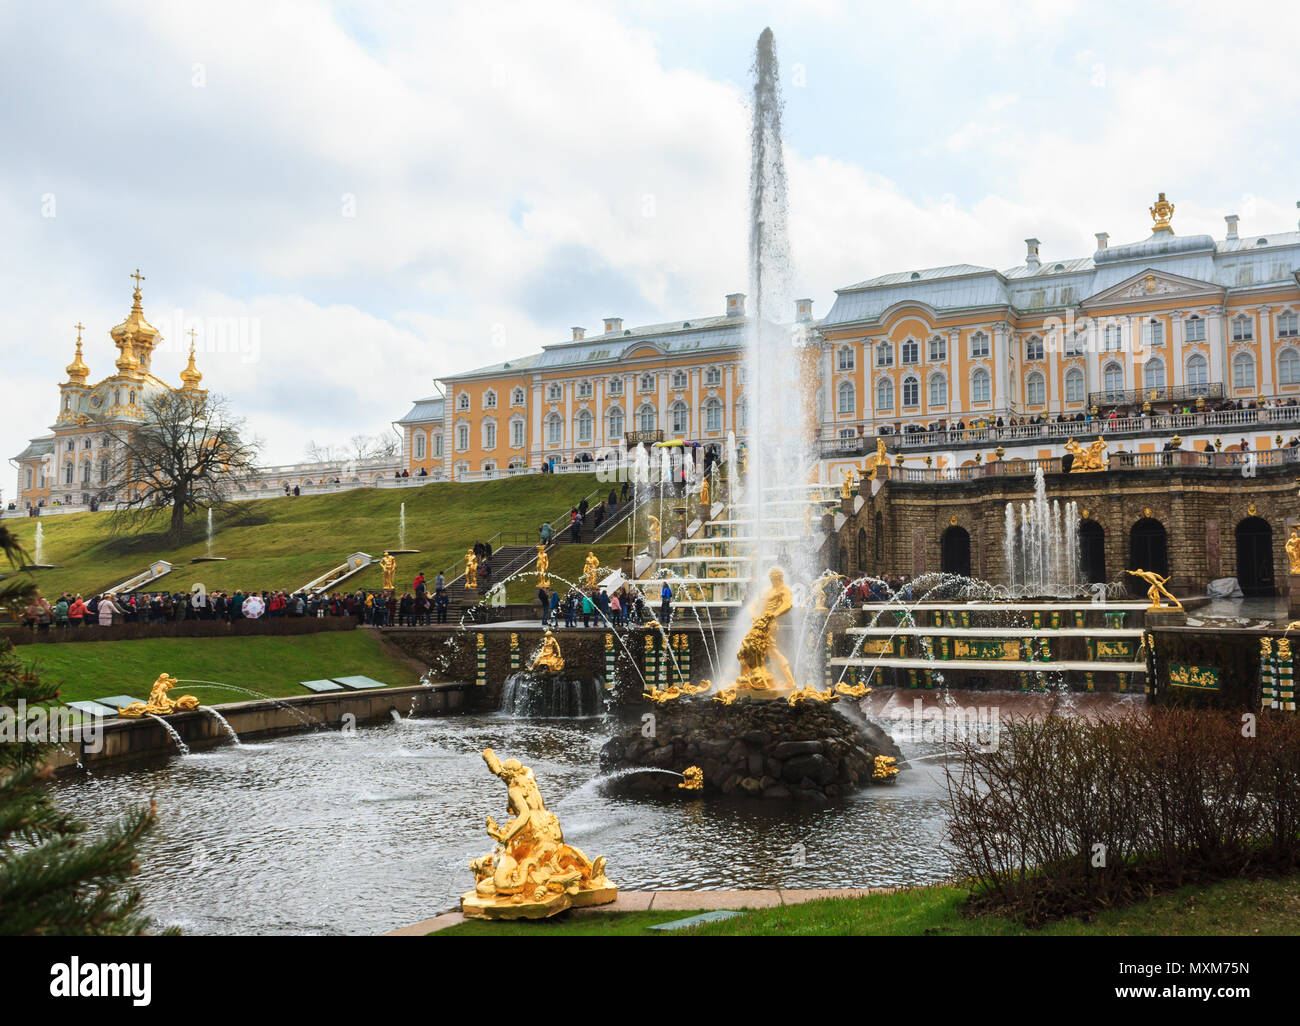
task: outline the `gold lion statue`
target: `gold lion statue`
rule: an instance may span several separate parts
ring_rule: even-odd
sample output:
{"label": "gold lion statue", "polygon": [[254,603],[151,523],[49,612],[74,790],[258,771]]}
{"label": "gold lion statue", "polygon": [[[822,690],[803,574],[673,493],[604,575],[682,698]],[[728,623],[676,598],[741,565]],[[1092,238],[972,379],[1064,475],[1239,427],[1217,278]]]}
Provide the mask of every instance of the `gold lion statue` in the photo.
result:
{"label": "gold lion statue", "polygon": [[166,693],[177,685],[178,680],[163,672],[156,680],[152,686],[147,702],[135,702],[125,707],[118,707],[119,714],[125,717],[138,718],[147,715],[159,716],[184,711],[193,711],[199,708],[199,700],[191,695],[184,695],[173,701]]}

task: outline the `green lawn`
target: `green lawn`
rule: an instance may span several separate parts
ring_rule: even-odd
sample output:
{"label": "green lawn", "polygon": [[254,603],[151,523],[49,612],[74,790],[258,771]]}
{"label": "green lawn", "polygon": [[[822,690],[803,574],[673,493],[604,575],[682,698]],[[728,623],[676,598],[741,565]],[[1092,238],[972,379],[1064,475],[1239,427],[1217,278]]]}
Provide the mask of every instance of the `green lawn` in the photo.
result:
{"label": "green lawn", "polygon": [[[125,694],[145,699],[154,680],[164,671],[180,679],[208,680],[244,688],[272,697],[311,694],[298,683],[306,680],[360,674],[393,686],[418,684],[418,673],[411,663],[394,653],[368,629],[301,635],[216,638],[172,638],[23,645],[14,649],[25,663],[34,665],[43,680],[59,684],[62,702]],[[188,683],[182,690],[199,698],[204,705],[248,700],[254,696]]]}
{"label": "green lawn", "polygon": [[985,936],[1193,936],[1300,935],[1300,874],[1279,879],[1233,880],[1204,887],[1189,887],[1125,908],[1106,911],[1090,921],[1068,918],[1033,931],[1007,919],[990,916],[966,916],[962,910],[968,892],[951,886],[918,888],[860,898],[828,899],[796,905],[747,911],[734,918],[681,931],[646,931],[650,924],[687,918],[698,913],[692,911],[565,915],[551,921],[510,923],[466,922],[434,935],[584,936],[661,935],[670,936],[818,936],[843,935],[913,936],[924,935]]}
{"label": "green lawn", "polygon": [[[351,552],[364,551],[378,558],[385,548],[397,548],[400,504],[406,504],[406,546],[421,553],[398,558],[398,583],[406,587],[420,568],[430,577],[460,558],[476,540],[486,541],[502,530],[526,533],[531,541],[542,521],[553,521],[599,486],[594,475],[569,475],[533,475],[487,482],[437,483],[401,490],[360,489],[329,495],[280,498],[233,504],[224,515],[215,516],[214,554],[227,557],[225,562],[190,564],[190,558],[206,554],[206,513],[187,521],[185,541],[175,547],[161,533],[165,517],[152,529],[127,537],[111,538],[108,512],[42,517],[45,561],[59,568],[35,574],[41,592],[49,597],[68,590],[89,595],[127,579],[161,558],[177,567],[159,583],[172,590],[188,590],[193,582],[201,581],[211,590],[296,588],[342,562]],[[6,520],[7,526],[32,555],[36,518]],[[380,587],[382,575],[376,565],[349,581],[348,587]]]}

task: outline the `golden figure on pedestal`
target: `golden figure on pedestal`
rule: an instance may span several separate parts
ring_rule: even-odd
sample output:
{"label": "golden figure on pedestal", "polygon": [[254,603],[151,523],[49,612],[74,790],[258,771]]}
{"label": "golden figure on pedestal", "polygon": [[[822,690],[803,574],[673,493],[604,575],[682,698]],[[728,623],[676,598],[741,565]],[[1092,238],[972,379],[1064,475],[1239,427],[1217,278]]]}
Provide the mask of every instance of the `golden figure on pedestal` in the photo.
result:
{"label": "golden figure on pedestal", "polygon": [[1295,527],[1292,527],[1285,548],[1289,561],[1290,567],[1289,571],[1291,575],[1300,575],[1300,534]]}
{"label": "golden figure on pedestal", "polygon": [[842,481],[840,491],[841,499],[848,500],[851,496],[851,491],[855,479],[854,470],[851,468],[842,470]]}
{"label": "golden figure on pedestal", "polygon": [[537,547],[537,558],[536,562],[537,584],[538,587],[549,587],[551,583],[549,579],[549,556],[546,551],[546,546],[540,543]]}
{"label": "golden figure on pedestal", "polygon": [[700,766],[689,766],[683,772],[683,781],[678,784],[678,788],[684,790],[703,790],[703,772]]}
{"label": "golden figure on pedestal", "polygon": [[[1152,571],[1138,570],[1125,570],[1128,575],[1137,577],[1146,582],[1149,586],[1147,594],[1151,603],[1146,612],[1161,611],[1169,609],[1183,610],[1182,603],[1163,586],[1170,580],[1168,576],[1163,577]],[[1162,597],[1168,598],[1170,605],[1166,606],[1161,602]]]}
{"label": "golden figure on pedestal", "polygon": [[597,584],[597,580],[600,568],[600,562],[598,557],[591,550],[584,562],[583,572],[585,583],[588,588],[595,588]]}
{"label": "golden figure on pedestal", "polygon": [[383,590],[393,590],[395,586],[396,560],[394,556],[386,550],[379,562],[382,573],[382,586]]}
{"label": "golden figure on pedestal", "polygon": [[199,708],[198,699],[191,695],[183,695],[173,701],[166,693],[178,684],[177,679],[163,672],[154,682],[147,702],[134,702],[124,708],[118,707],[119,714],[125,717],[138,718],[147,715],[159,716],[184,711],[193,711]]}
{"label": "golden figure on pedestal", "polygon": [[497,843],[493,851],[469,863],[476,879],[475,889],[462,895],[461,912],[468,918],[544,918],[569,908],[612,903],[617,897],[617,888],[606,878],[604,856],[591,860],[579,849],[565,843],[558,818],[547,809],[532,771],[513,758],[501,762],[490,747],[481,753],[490,771],[507,784],[510,819],[502,828],[489,816],[486,821],[488,835]]}
{"label": "golden figure on pedestal", "polygon": [[[775,632],[778,618],[788,613],[794,607],[792,594],[780,568],[772,568],[769,574],[770,588],[753,607],[754,617],[752,625],[742,641],[737,657],[742,671],[734,685],[719,692],[715,699],[728,705],[741,692],[759,692],[762,697],[782,697],[797,687],[789,663],[776,645]],[[782,677],[779,683],[767,664],[770,659],[777,665]]]}
{"label": "golden figure on pedestal", "polygon": [[1072,438],[1065,443],[1065,450],[1075,458],[1070,472],[1088,472],[1099,471],[1107,469],[1106,444],[1103,436],[1099,435],[1097,439],[1088,445],[1086,449],[1080,446],[1077,441]]}
{"label": "golden figure on pedestal", "polygon": [[707,476],[702,477],[699,492],[699,504],[701,508],[706,510],[710,508],[711,504],[710,488]]}
{"label": "golden figure on pedestal", "polygon": [[648,517],[649,523],[649,536],[652,543],[657,546],[661,543],[661,527],[659,519],[652,515]]}
{"label": "golden figure on pedestal", "polygon": [[465,576],[466,588],[473,590],[477,590],[477,558],[472,549],[468,550],[465,558],[466,564]]}
{"label": "golden figure on pedestal", "polygon": [[814,612],[831,612],[827,602],[827,594],[836,583],[844,579],[841,575],[827,570],[813,585],[813,589],[816,599]]}
{"label": "golden figure on pedestal", "polygon": [[529,671],[538,670],[549,673],[557,673],[563,670],[565,664],[558,642],[551,631],[547,630],[543,638],[541,646],[530,661],[528,667]]}

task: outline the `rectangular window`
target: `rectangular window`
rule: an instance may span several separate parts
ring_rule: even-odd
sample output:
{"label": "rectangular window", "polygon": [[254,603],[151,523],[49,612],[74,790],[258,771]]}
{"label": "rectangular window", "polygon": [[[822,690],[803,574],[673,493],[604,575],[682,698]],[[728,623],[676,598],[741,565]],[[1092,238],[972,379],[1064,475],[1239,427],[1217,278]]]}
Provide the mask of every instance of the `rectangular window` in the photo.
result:
{"label": "rectangular window", "polygon": [[946,348],[947,344],[945,339],[936,337],[930,340],[929,345],[929,362],[941,362],[946,361],[947,357]]}
{"label": "rectangular window", "polygon": [[988,335],[982,332],[977,332],[971,337],[970,344],[970,354],[972,359],[988,358],[990,354],[990,340]]}
{"label": "rectangular window", "polygon": [[513,448],[521,448],[524,443],[524,425],[522,421],[514,421],[511,426],[511,444]]}
{"label": "rectangular window", "polygon": [[1204,319],[1197,317],[1191,317],[1185,323],[1185,340],[1189,342],[1204,341],[1206,337],[1206,327]]}

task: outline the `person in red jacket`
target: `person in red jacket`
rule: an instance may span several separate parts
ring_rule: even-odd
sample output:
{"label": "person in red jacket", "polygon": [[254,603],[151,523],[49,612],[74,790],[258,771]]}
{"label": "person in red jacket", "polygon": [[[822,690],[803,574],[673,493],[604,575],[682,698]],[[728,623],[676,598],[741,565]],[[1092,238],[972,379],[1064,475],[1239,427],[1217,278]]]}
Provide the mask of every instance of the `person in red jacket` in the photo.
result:
{"label": "person in red jacket", "polygon": [[80,628],[83,626],[85,617],[87,614],[87,609],[82,597],[78,593],[68,610],[68,618],[73,627]]}

